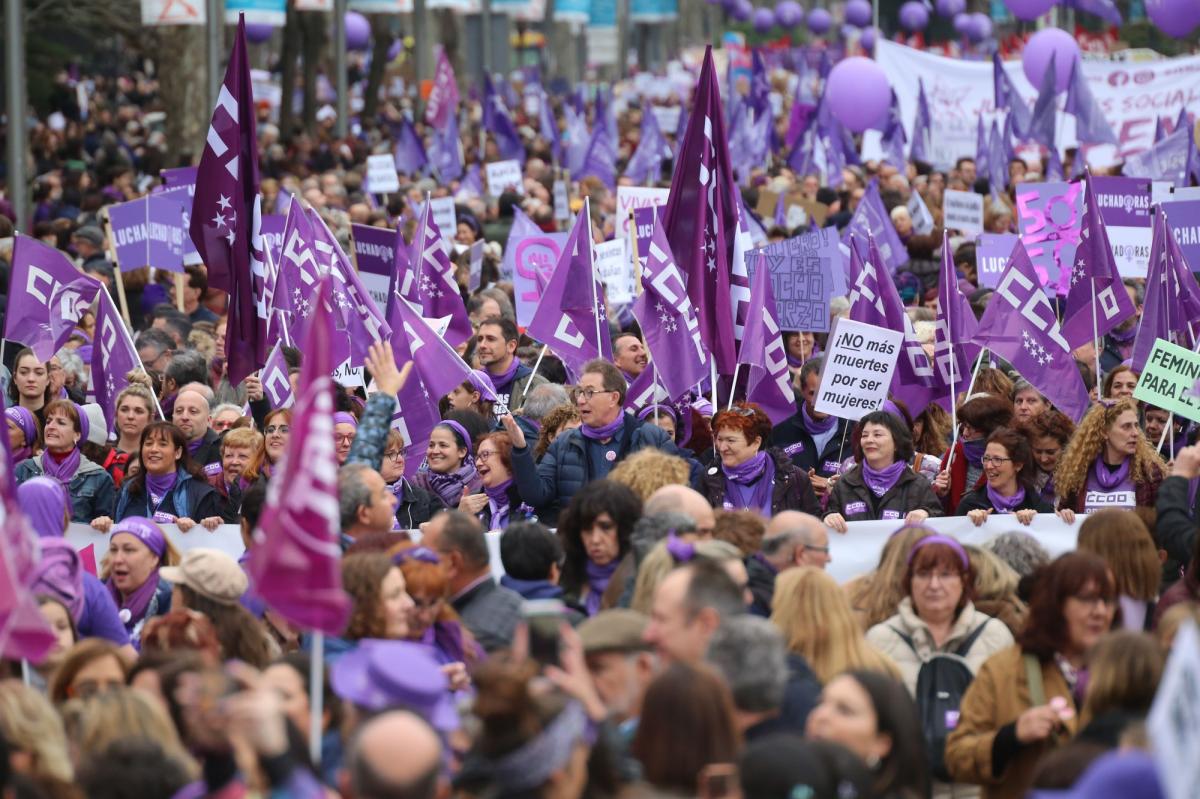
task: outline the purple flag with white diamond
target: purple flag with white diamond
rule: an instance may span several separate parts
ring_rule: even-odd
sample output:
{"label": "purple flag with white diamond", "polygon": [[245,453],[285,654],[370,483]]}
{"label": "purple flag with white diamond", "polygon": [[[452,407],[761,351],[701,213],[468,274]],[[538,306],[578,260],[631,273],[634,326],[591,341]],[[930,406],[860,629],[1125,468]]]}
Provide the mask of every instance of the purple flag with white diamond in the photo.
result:
{"label": "purple flag with white diamond", "polygon": [[416,278],[415,295],[426,318],[451,318],[445,333],[446,341],[453,347],[463,344],[473,336],[473,330],[455,278],[455,268],[447,256],[441,232],[434,220],[430,202],[426,202],[416,228],[410,253],[415,261],[413,272]]}
{"label": "purple flag with white diamond", "polygon": [[1076,138],[1081,142],[1092,144],[1119,144],[1119,140],[1095,99],[1082,72],[1081,61],[1077,59],[1073,63],[1067,94],[1065,112],[1074,115],[1076,120]]}
{"label": "purple flag with white diamond", "polygon": [[500,154],[501,160],[516,160],[524,164],[526,152],[519,134],[502,97],[496,92],[490,77],[484,75],[483,124],[485,130],[492,134]]}
{"label": "purple flag with white diamond", "polygon": [[[62,252],[24,235],[17,234],[14,240],[4,339],[29,346],[40,361],[46,362],[65,344],[82,313],[89,306],[101,284],[78,270]],[[74,292],[59,292],[60,288],[67,285],[75,286]],[[52,318],[69,324],[60,326],[51,322]],[[60,299],[57,307],[52,302],[57,292]]]}
{"label": "purple flag with white diamond", "polygon": [[1118,325],[1136,313],[1116,266],[1108,236],[1096,199],[1091,177],[1085,178],[1084,211],[1080,233],[1080,241],[1074,256],[1061,328],[1062,335],[1072,350],[1104,336]]}
{"label": "purple flag with white diamond", "polygon": [[463,173],[463,166],[460,145],[457,115],[451,114],[445,124],[434,129],[432,133],[431,145],[428,151],[430,162],[440,181],[444,183],[459,179]]}
{"label": "purple flag with white diamond", "polygon": [[129,384],[128,373],[142,365],[133,342],[108,292],[99,291],[93,354],[90,366],[91,379],[89,384],[95,396],[95,401],[102,409],[110,432],[115,430],[116,398]]}
{"label": "purple flag with white diamond", "polygon": [[330,344],[334,323],[327,304],[333,289],[331,275],[322,278],[315,293],[313,319],[301,347],[305,357],[301,368],[289,439],[283,456],[269,485],[267,499],[246,566],[255,591],[272,610],[298,627],[340,636],[350,613],[350,602],[341,585],[337,467],[333,433],[334,393],[332,371],[336,366]]}
{"label": "purple flag with white diamond", "polygon": [[881,199],[877,179],[872,179],[868,185],[865,193],[849,223],[843,232],[841,239],[843,244],[848,246],[852,237],[858,237],[863,243],[869,238],[873,238],[886,264],[892,272],[909,261],[908,252],[900,238]]}
{"label": "purple flag with white diamond", "polygon": [[1008,265],[979,323],[975,343],[1007,361],[1066,415],[1076,421],[1080,420],[1088,407],[1088,394],[1051,306],[1040,286],[1039,279],[1023,244],[1019,240],[1014,248]]}
{"label": "purple flag with white diamond", "polygon": [[923,83],[919,78],[919,87],[917,105],[913,128],[913,135],[910,153],[911,160],[915,162],[919,161],[928,163],[930,159],[932,120]]}
{"label": "purple flag with white diamond", "polygon": [[594,270],[590,220],[587,204],[583,211],[578,215],[554,271],[538,303],[527,330],[530,336],[551,347],[571,372],[578,374],[586,362],[597,357],[611,358],[611,346],[606,315],[604,288]]}
{"label": "purple flag with white diamond", "polygon": [[434,402],[468,380],[471,370],[448,342],[438,335],[418,308],[399,297],[393,304],[389,322],[394,332],[392,340],[394,357],[398,368],[412,360],[414,373]]}
{"label": "purple flag with white diamond", "polygon": [[246,45],[244,17],[239,17],[238,29],[207,136],[199,167],[189,233],[207,269],[209,286],[230,293],[227,322],[226,351],[229,378],[235,385],[264,364],[267,352],[265,290],[266,268],[260,229],[261,219],[255,111]]}
{"label": "purple flag with white diamond", "polygon": [[277,342],[269,355],[260,377],[264,393],[271,410],[292,406],[295,400],[289,376],[289,367],[282,351],[282,342]]}
{"label": "purple flag with white diamond", "polygon": [[941,387],[951,390],[950,399],[956,402],[955,393],[964,389],[969,380],[972,366],[979,353],[979,347],[971,342],[979,325],[968,300],[961,292],[948,233],[943,231],[942,257],[938,286],[938,313],[935,325],[935,382]]}
{"label": "purple flag with white diamond", "polygon": [[663,161],[671,155],[670,146],[662,133],[655,114],[645,108],[642,118],[639,145],[630,159],[625,169],[624,176],[634,181],[636,185],[655,185],[661,178]]}
{"label": "purple flag with white diamond", "polygon": [[1011,77],[1005,71],[998,52],[993,54],[994,103],[996,110],[1007,110],[1012,122],[1013,129],[1017,136],[1022,139],[1027,138],[1031,119],[1031,113],[1014,84]]}
{"label": "purple flag with white diamond", "polygon": [[393,155],[397,172],[409,175],[419,175],[427,172],[429,165],[429,159],[426,153],[425,148],[412,123],[406,118],[402,118],[401,122],[394,129],[394,148]]}
{"label": "purple flag with white diamond", "polygon": [[456,115],[460,97],[454,70],[444,48],[439,48],[438,57],[430,94],[426,102],[425,119],[427,123],[437,129],[441,129]]}
{"label": "purple flag with white diamond", "polygon": [[778,315],[770,279],[770,272],[765,256],[760,254],[755,265],[751,286],[749,312],[745,332],[738,355],[738,362],[751,366],[745,399],[760,406],[774,424],[779,424],[796,413],[795,395],[791,383],[786,351],[778,321]]}
{"label": "purple flag with white diamond", "polygon": [[[709,376],[708,355],[700,336],[699,322],[687,294],[684,278],[671,251],[661,220],[652,206],[634,210],[635,230],[652,230],[649,242],[645,242],[647,254],[641,276],[643,291],[633,304],[632,313],[638,321],[662,383],[670,397],[678,397]],[[643,249],[643,242],[639,241],[639,251]]]}
{"label": "purple flag with white diamond", "polygon": [[1032,114],[1029,128],[1023,138],[1039,143],[1049,148],[1055,148],[1057,86],[1056,85],[1056,55],[1052,52],[1042,80]]}

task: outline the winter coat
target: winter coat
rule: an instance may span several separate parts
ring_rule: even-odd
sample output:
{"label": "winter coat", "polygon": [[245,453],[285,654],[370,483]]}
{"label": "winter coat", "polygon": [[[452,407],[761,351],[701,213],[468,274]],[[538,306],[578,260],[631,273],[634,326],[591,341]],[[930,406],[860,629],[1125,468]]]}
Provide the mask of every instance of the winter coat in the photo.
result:
{"label": "winter coat", "polygon": [[[217,491],[207,483],[180,469],[175,485],[157,508],[157,513],[166,514],[178,518],[188,518],[198,523],[206,518],[222,515]],[[132,516],[154,518],[155,510],[151,509],[149,493],[143,488],[140,494],[130,493],[131,481],[126,481],[117,499],[114,520],[119,521]]]}
{"label": "winter coat", "polygon": [[811,435],[805,428],[801,414],[798,412],[773,428],[769,441],[769,445],[780,449],[790,458],[791,462],[806,473],[811,468],[820,476],[826,477],[838,473],[840,465],[850,452],[850,442],[846,432],[853,423],[847,420],[839,420],[835,432],[819,453]]}
{"label": "winter coat", "polygon": [[[1135,503],[1137,507],[1155,507],[1160,487],[1163,482],[1163,476],[1161,472],[1156,470],[1148,482],[1135,483]],[[1071,509],[1078,513],[1085,513],[1087,489],[1085,481],[1085,486],[1070,496],[1059,497],[1058,509]]]}
{"label": "winter coat", "polygon": [[934,493],[930,483],[910,468],[904,470],[894,486],[880,498],[864,482],[861,466],[857,466],[834,483],[825,514],[840,513],[846,521],[894,520],[901,524],[909,512],[916,510],[926,510],[931,518],[943,516],[942,504]]}
{"label": "winter coat", "polygon": [[428,490],[415,486],[405,478],[401,477],[403,484],[401,492],[397,497],[398,503],[395,514],[402,530],[409,530],[418,529],[422,523],[430,521],[438,512],[446,508],[439,496]]}
{"label": "winter coat", "polygon": [[[986,486],[968,492],[964,494],[957,507],[956,515],[965,516],[970,510],[995,510],[992,502],[988,496]],[[1054,509],[1049,503],[1042,499],[1037,492],[1027,489],[1023,500],[1014,508],[1014,512],[1018,510],[1033,510],[1039,513],[1053,513]]]}
{"label": "winter coat", "polygon": [[[820,506],[806,472],[797,467],[781,449],[769,448],[766,453],[774,460],[775,474],[771,498],[771,516],[786,510],[800,511],[816,516],[820,515]],[[709,468],[701,482],[700,491],[714,508],[724,508],[727,491],[727,478],[718,465]]]}
{"label": "winter coat", "polygon": [[[67,491],[71,505],[71,521],[88,524],[94,519],[104,516],[112,516],[116,495],[112,476],[100,465],[81,455],[79,466],[67,485]],[[14,473],[17,484],[45,474],[42,459],[50,456],[44,452],[39,455],[25,460],[18,464]]]}
{"label": "winter coat", "polygon": [[528,393],[539,386],[550,382],[542,375],[533,373],[530,367],[520,364],[517,369],[507,397],[497,392],[501,401],[495,404],[495,412],[497,416],[503,415],[505,406],[509,412],[521,409]]}

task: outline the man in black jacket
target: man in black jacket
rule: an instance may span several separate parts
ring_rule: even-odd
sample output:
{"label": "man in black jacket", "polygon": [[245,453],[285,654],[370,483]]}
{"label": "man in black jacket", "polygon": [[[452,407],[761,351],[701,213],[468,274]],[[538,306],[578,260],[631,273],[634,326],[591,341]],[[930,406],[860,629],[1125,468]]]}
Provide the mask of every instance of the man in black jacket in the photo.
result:
{"label": "man in black jacket", "polygon": [[808,359],[802,366],[795,385],[799,409],[797,413],[775,426],[770,439],[770,445],[782,449],[795,465],[808,472],[815,493],[822,498],[827,495],[829,487],[828,477],[838,473],[840,465],[852,450],[847,434],[852,422],[819,413],[815,410],[815,398],[820,384],[823,357]]}

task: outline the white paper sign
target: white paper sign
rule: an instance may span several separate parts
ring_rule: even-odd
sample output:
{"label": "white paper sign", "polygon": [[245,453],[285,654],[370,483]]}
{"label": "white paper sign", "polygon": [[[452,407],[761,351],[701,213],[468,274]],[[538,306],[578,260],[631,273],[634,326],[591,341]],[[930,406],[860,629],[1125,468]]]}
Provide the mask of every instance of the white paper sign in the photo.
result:
{"label": "white paper sign", "polygon": [[977,193],[947,189],[944,193],[943,209],[944,213],[944,227],[949,230],[957,230],[968,235],[983,233],[984,196]]}
{"label": "white paper sign", "polygon": [[651,107],[651,111],[654,115],[662,133],[667,134],[673,134],[677,132],[681,114],[681,106],[663,106],[655,105]]}
{"label": "white paper sign", "polygon": [[363,367],[355,367],[351,366],[350,359],[349,358],[336,368],[332,375],[334,381],[340,385],[352,388],[360,387],[365,385],[364,378],[364,371]]}
{"label": "white paper sign", "polygon": [[[179,528],[173,524],[159,524],[165,536],[181,554],[198,547],[215,548],[237,559],[246,551],[241,536],[240,525],[224,524],[211,531],[203,530],[204,535],[190,535],[203,529],[198,527],[186,534],[180,532]],[[94,546],[97,566],[102,566],[108,550],[108,541],[111,534],[101,533],[85,523],[71,523],[64,535],[65,539],[80,551],[90,545]]]}
{"label": "white paper sign", "polygon": [[667,203],[669,195],[669,189],[663,188],[618,186],[617,191],[618,218],[617,231],[617,237],[625,238],[629,237],[629,229],[630,215],[635,209],[654,206],[661,206]]}
{"label": "white paper sign", "polygon": [[455,202],[453,197],[446,197],[442,198],[432,198],[430,202],[431,210],[434,220],[442,234],[443,238],[449,241],[453,240],[456,234],[457,223],[456,218]]}
{"label": "white paper sign", "polygon": [[562,180],[556,180],[553,185],[554,219],[557,221],[568,221],[570,218],[570,210],[567,186],[566,182]]}
{"label": "white paper sign", "polygon": [[842,418],[856,420],[881,407],[886,398],[903,340],[904,333],[844,319],[839,320],[830,336],[831,343],[824,360],[824,366],[815,404],[816,411]]}
{"label": "white paper sign", "polygon": [[1161,784],[1169,799],[1190,799],[1194,797],[1196,786],[1200,784],[1200,759],[1195,754],[1200,751],[1200,635],[1194,622],[1188,619],[1180,628],[1173,642],[1171,652],[1146,723]]}
{"label": "white paper sign", "polygon": [[141,20],[143,26],[188,25],[202,25],[206,23],[206,5],[204,0],[141,0]]}
{"label": "white paper sign", "polygon": [[614,239],[595,245],[594,254],[594,265],[598,275],[606,288],[606,295],[609,302],[615,305],[625,304],[633,301],[633,283],[632,264],[626,253],[625,240],[621,238]]}
{"label": "white paper sign", "polygon": [[397,192],[400,187],[395,163],[393,155],[385,153],[369,156],[367,160],[367,179],[370,192],[377,194]]}
{"label": "white paper sign", "polygon": [[506,191],[514,191],[520,195],[524,194],[521,166],[517,160],[508,160],[485,164],[488,194],[493,198],[498,198]]}
{"label": "white paper sign", "polygon": [[1136,506],[1136,497],[1134,491],[1121,491],[1105,492],[1088,490],[1085,496],[1085,511],[1090,513],[1108,508],[1130,509]]}

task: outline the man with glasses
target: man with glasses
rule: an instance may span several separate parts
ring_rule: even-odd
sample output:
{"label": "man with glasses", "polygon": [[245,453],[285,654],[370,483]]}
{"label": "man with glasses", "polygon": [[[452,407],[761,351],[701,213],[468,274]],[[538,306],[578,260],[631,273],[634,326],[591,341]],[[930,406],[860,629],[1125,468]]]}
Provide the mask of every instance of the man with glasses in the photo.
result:
{"label": "man with glasses", "polygon": [[581,427],[562,433],[552,443],[540,463],[536,463],[523,433],[511,416],[502,416],[502,423],[512,438],[514,475],[522,501],[534,507],[540,519],[557,519],[559,511],[585,483],[606,477],[616,464],[632,453],[648,446],[673,454],[679,454],[669,435],[655,425],[644,423],[622,409],[628,387],[619,369],[607,360],[595,359],[584,365],[575,396],[582,423]]}
{"label": "man with glasses", "polygon": [[767,524],[760,547],[760,551],[747,561],[749,587],[754,598],[750,612],[767,618],[771,612],[775,580],[779,574],[791,568],[809,566],[824,570],[831,560],[828,528],[816,517],[797,511],[784,511],[775,515]]}

